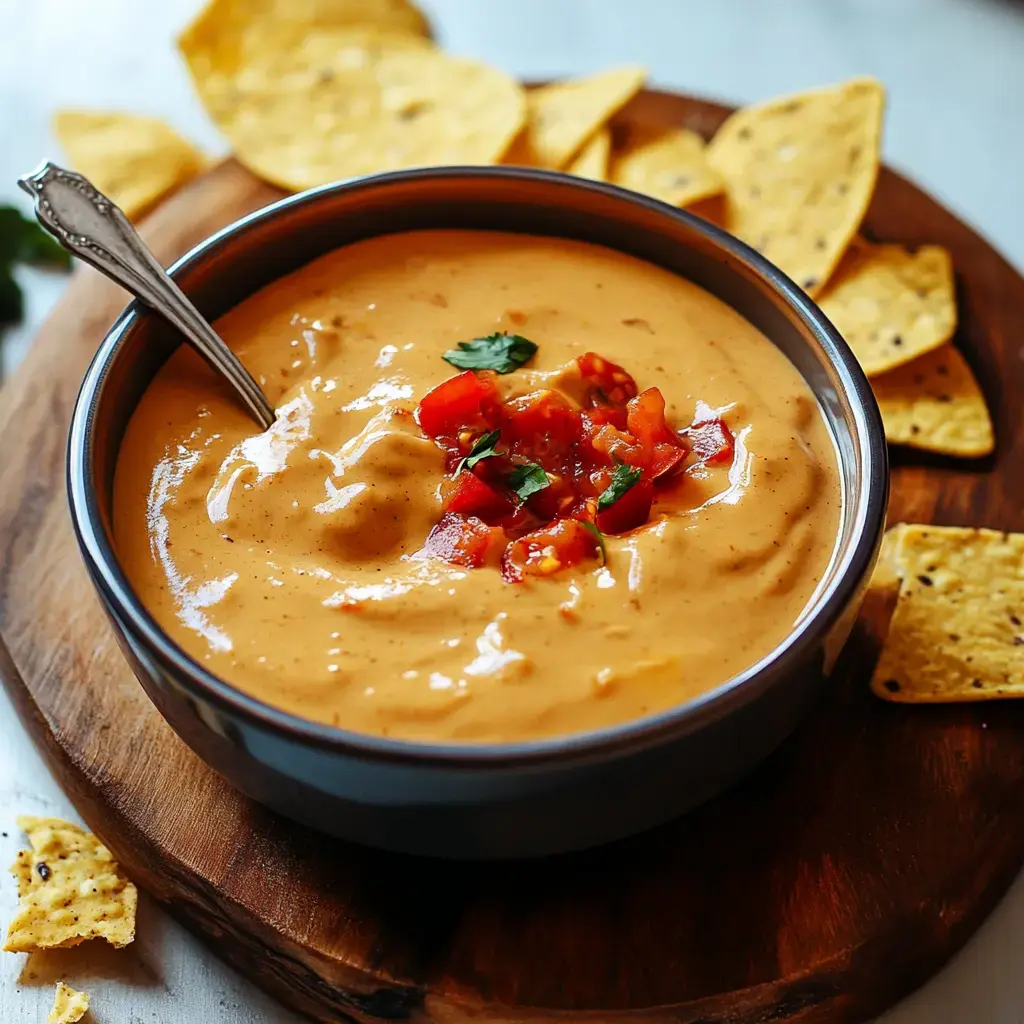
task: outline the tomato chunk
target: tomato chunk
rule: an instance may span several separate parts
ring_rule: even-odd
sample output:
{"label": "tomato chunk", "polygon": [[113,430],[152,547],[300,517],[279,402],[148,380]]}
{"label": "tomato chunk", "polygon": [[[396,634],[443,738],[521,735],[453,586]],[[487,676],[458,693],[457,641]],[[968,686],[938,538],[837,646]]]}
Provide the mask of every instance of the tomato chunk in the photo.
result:
{"label": "tomato chunk", "polygon": [[526,575],[548,576],[596,556],[599,551],[597,537],[580,522],[574,519],[559,519],[548,525],[525,535],[509,544],[501,558],[502,576],[509,582],[520,582]]}
{"label": "tomato chunk", "polygon": [[636,396],[638,390],[635,382],[629,373],[620,366],[592,352],[587,352],[576,359],[586,390],[586,403],[593,406],[610,405],[614,406],[623,405],[630,399]]}
{"label": "tomato chunk", "polygon": [[665,417],[665,402],[659,388],[653,387],[647,389],[629,402],[627,406],[627,428],[638,440],[646,455],[646,462],[651,468],[653,478],[662,477],[680,468],[688,452],[687,446],[680,436],[668,426]]}
{"label": "tomato chunk", "polygon": [[542,390],[509,400],[503,408],[504,435],[517,453],[539,458],[546,453],[564,454],[579,440],[581,428],[581,415],[564,397],[554,390]]}
{"label": "tomato chunk", "polygon": [[491,522],[513,512],[512,502],[471,471],[463,471],[454,480],[443,502],[444,509],[448,512],[477,517],[487,522]]}
{"label": "tomato chunk", "polygon": [[475,517],[446,512],[432,529],[425,542],[422,553],[466,568],[477,568],[489,563],[497,562],[507,539],[503,530],[489,526]]}
{"label": "tomato chunk", "polygon": [[480,373],[468,370],[445,381],[428,392],[421,401],[416,412],[417,421],[425,434],[434,439],[445,436],[454,436],[463,430],[488,425],[497,407],[498,393],[493,374],[485,371]]}
{"label": "tomato chunk", "polygon": [[596,523],[601,533],[612,534],[623,533],[646,523],[649,517],[654,497],[654,487],[652,479],[646,474],[613,504],[607,508],[597,510]]}
{"label": "tomato chunk", "polygon": [[694,454],[700,462],[714,464],[731,462],[734,456],[735,438],[727,424],[720,417],[691,425],[687,432],[687,437],[690,442]]}

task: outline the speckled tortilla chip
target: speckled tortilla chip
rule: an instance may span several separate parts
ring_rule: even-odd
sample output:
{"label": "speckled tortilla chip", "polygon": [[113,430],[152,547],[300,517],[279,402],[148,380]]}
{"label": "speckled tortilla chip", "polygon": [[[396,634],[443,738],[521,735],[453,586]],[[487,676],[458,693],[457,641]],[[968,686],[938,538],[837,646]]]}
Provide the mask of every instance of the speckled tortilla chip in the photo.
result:
{"label": "speckled tortilla chip", "polygon": [[185,53],[218,54],[217,65],[233,62],[244,63],[251,43],[262,46],[261,41],[276,35],[282,49],[298,38],[317,31],[367,26],[383,31],[429,37],[430,29],[426,17],[408,0],[211,0],[181,34],[178,44]]}
{"label": "speckled tortilla chip", "polygon": [[77,1024],[89,1009],[89,996],[84,992],[76,991],[63,982],[58,982],[56,988],[53,1008],[47,1018],[47,1024]]}
{"label": "speckled tortilla chip", "polygon": [[18,817],[18,826],[27,834],[31,849],[21,852],[11,870],[17,880],[19,904],[9,928],[4,950],[14,952],[29,952],[41,949],[73,946],[91,938],[103,938],[119,948],[134,940],[137,889],[123,875],[109,852],[95,836],[72,824],[55,819]]}
{"label": "speckled tortilla chip", "polygon": [[884,647],[870,686],[877,695],[891,701],[914,703],[969,701],[1024,696],[1024,535],[979,529],[904,524],[899,533],[893,557],[901,579],[900,593]]}
{"label": "speckled tortilla chip", "polygon": [[642,89],[646,74],[644,68],[627,66],[530,90],[527,96],[527,122],[524,130],[516,140],[503,162],[509,164],[551,169],[564,169],[589,138]]}
{"label": "speckled tortilla chip", "polygon": [[200,173],[206,165],[204,155],[165,122],[155,118],[120,113],[79,110],[63,110],[54,115],[54,132],[73,169],[82,174],[118,205],[129,218],[138,219],[162,198]]}
{"label": "speckled tortilla chip", "polygon": [[416,36],[365,29],[327,29],[308,32],[296,39],[262,38],[258,46],[250,39],[241,62],[229,47],[208,52],[194,47],[187,36],[181,44],[205,108],[232,145],[239,160],[260,177],[283,188],[297,190],[365,174],[423,166],[497,163],[525,123],[525,93],[520,85],[503,72],[480,63],[449,57]]}
{"label": "speckled tortilla chip", "polygon": [[884,97],[883,85],[872,79],[860,78],[837,85],[777,99],[741,109],[727,119],[707,147],[708,161],[726,183],[727,228],[758,250],[813,296],[819,294],[857,231],[872,196],[878,172]]}
{"label": "speckled tortilla chip", "polygon": [[994,447],[993,426],[984,396],[967,362],[957,349],[948,344],[891,372],[872,379],[871,383],[882,414],[888,442],[960,457],[978,457],[990,453]]}
{"label": "speckled tortilla chip", "polygon": [[582,177],[600,181],[606,181],[608,176],[609,159],[611,150],[611,130],[605,127],[598,130],[590,140],[586,143],[566,169],[567,173]]}
{"label": "speckled tortilla chip", "polygon": [[897,245],[875,245],[857,239],[846,254],[819,300],[820,306],[853,350],[868,376],[880,374],[909,362],[924,353],[939,348],[953,336],[957,320],[953,267],[948,251],[938,246],[922,246],[913,253]]}
{"label": "speckled tortilla chip", "polygon": [[613,154],[611,179],[614,184],[651,196],[671,205],[682,207],[721,193],[723,189],[722,178],[708,165],[704,140],[694,132],[684,129],[661,131],[650,129],[633,129]]}

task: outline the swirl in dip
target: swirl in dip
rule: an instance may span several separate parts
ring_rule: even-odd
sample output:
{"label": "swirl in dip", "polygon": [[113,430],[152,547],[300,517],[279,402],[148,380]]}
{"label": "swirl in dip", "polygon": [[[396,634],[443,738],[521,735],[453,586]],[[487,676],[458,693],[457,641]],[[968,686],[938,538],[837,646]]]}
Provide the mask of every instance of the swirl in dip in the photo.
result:
{"label": "swirl in dip", "polygon": [[[132,418],[119,455],[113,499],[117,554],[141,601],[173,639],[196,660],[240,690],[300,716],[365,733],[421,740],[499,742],[589,730],[668,708],[716,686],[770,652],[801,618],[834,552],[841,501],[834,447],[809,388],[786,358],[741,316],[695,285],[653,265],[601,247],[553,238],[471,231],[429,231],[378,237],[332,252],[251,296],[218,322],[218,330],[264,387],[279,416],[261,435],[193,352],[182,346],[159,372]],[[523,364],[502,373],[458,369],[441,358],[458,344],[496,334],[528,339]],[[461,407],[452,390],[481,392]]]}

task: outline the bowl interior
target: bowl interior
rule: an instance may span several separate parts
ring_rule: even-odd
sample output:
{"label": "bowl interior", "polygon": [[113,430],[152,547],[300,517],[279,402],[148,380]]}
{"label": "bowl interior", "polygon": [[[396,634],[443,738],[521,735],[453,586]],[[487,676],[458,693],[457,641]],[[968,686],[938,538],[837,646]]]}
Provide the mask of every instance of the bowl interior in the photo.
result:
{"label": "bowl interior", "polygon": [[[601,244],[653,263],[691,280],[739,311],[790,359],[814,392],[836,447],[843,496],[840,532],[833,558],[812,606],[787,641],[758,664],[783,657],[820,640],[870,568],[882,529],[887,491],[886,451],[880,417],[869,386],[852,353],[801,289],[751,249],[705,221],[631,192],[554,173],[508,168],[452,168],[394,173],[312,190],[264,208],[211,237],[171,267],[175,278],[206,318],[215,319],[261,287],[335,248],[376,235],[430,228],[487,229],[563,237]],[[110,508],[115,461],[128,420],[156,372],[180,341],[174,330],[133,303],[120,318],[100,348],[84,382],[72,427],[68,467],[73,518],[92,568],[112,592],[131,596],[124,612],[174,648],[133,596],[113,553]],[[693,703],[705,703],[757,674],[757,664]],[[179,651],[200,678],[205,672]],[[324,726],[337,737],[353,735]]]}

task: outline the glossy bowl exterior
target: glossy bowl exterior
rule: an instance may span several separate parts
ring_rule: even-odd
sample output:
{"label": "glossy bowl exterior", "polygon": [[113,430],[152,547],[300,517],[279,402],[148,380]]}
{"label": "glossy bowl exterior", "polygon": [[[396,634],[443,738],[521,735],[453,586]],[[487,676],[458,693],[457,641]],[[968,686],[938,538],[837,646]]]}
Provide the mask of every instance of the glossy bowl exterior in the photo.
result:
{"label": "glossy bowl exterior", "polygon": [[537,856],[586,847],[634,833],[677,815],[726,787],[773,750],[792,730],[821,688],[848,633],[876,556],[884,522],[888,478],[884,437],[876,403],[855,359],[824,317],[794,284],[745,245],[695,217],[620,189],[555,174],[511,168],[457,168],[402,172],[312,190],[265,208],[216,234],[175,264],[172,274],[206,316],[216,318],[264,285],[337,247],[369,236],[425,228],[495,229],[580,239],[615,248],[684,275],[737,309],[784,351],[813,388],[833,436],[841,465],[844,505],[839,545],[814,606],[782,645],[755,666],[684,706],[601,731],[524,743],[485,746],[424,744],[365,736],[302,720],[255,700],[207,672],[171,641],[139,603],[117,562],[112,545],[110,508],[114,462],[129,417],[150,380],[178,342],[170,329],[133,303],[104,340],[85,378],[72,422],[67,469],[72,516],[84,560],[134,671],[165,719],[204,760],[247,795],[294,819],[343,838],[408,853],[464,858]]}

